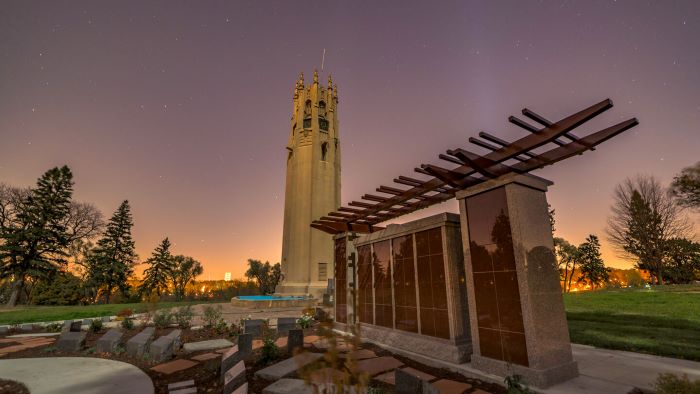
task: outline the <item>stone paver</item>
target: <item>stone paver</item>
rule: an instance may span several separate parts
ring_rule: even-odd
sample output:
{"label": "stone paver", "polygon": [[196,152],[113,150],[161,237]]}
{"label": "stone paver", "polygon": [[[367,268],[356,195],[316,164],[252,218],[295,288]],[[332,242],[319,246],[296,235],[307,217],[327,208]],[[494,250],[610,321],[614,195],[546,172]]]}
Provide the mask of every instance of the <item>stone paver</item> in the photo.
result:
{"label": "stone paver", "polygon": [[303,380],[297,379],[281,379],[263,389],[263,394],[314,394],[314,390],[311,386],[306,384]]}
{"label": "stone paver", "polygon": [[299,348],[303,348],[304,344],[304,339],[303,330],[299,329],[291,328],[287,332],[288,351],[293,351]]}
{"label": "stone paver", "polygon": [[224,348],[229,348],[233,346],[233,343],[225,339],[217,339],[213,340],[209,340],[197,342],[186,343],[182,346],[185,352],[191,352],[208,350],[212,350]]}
{"label": "stone paver", "polygon": [[6,360],[0,360],[0,369],[3,377],[24,383],[32,394],[78,393],[85,394],[131,394],[135,393],[144,394],[152,394],[154,390],[152,382],[148,375],[135,366],[124,362],[91,357],[48,357],[44,358],[29,358]]}
{"label": "stone paver", "polygon": [[23,338],[44,337],[59,336],[62,334],[59,332],[54,332],[50,333],[34,333],[18,334],[5,337],[7,338]]}
{"label": "stone paver", "polygon": [[323,368],[312,372],[310,378],[312,383],[317,384],[331,384],[340,380],[345,379],[349,376],[348,373],[344,372],[331,368]]}
{"label": "stone paver", "polygon": [[195,360],[201,362],[221,357],[221,354],[217,353],[206,353],[204,354],[203,354],[191,357],[192,360]]}
{"label": "stone paver", "polygon": [[342,354],[338,357],[344,358],[348,356],[346,355],[350,355],[353,356],[356,360],[360,360],[377,357],[376,353],[368,349],[359,349],[354,351],[353,351],[346,354]]}
{"label": "stone paver", "polygon": [[187,380],[189,381],[185,381],[168,384],[168,389],[169,391],[179,389],[195,386],[195,381],[193,380]]}
{"label": "stone paver", "polygon": [[446,379],[442,379],[436,382],[430,384],[435,388],[442,394],[461,394],[472,387],[470,384],[459,382],[454,381]]}
{"label": "stone paver", "polygon": [[223,393],[226,394],[234,392],[238,388],[246,382],[246,371],[244,361],[240,361],[233,366],[224,373],[224,384]]}
{"label": "stone paver", "polygon": [[357,366],[359,371],[365,372],[372,376],[403,366],[402,362],[392,357],[388,356],[374,358],[361,360],[357,362]]}
{"label": "stone paver", "polygon": [[177,372],[190,368],[198,364],[198,362],[183,359],[179,359],[158,365],[151,368],[151,370],[168,375]]}
{"label": "stone paver", "polygon": [[256,377],[271,381],[281,379],[290,375],[304,366],[322,357],[322,354],[314,353],[302,353],[300,354],[260,370],[255,373]]}
{"label": "stone paver", "polygon": [[402,371],[417,377],[422,380],[426,381],[430,381],[435,379],[435,376],[429,374],[419,370],[409,367],[404,367],[406,368],[402,368]]}

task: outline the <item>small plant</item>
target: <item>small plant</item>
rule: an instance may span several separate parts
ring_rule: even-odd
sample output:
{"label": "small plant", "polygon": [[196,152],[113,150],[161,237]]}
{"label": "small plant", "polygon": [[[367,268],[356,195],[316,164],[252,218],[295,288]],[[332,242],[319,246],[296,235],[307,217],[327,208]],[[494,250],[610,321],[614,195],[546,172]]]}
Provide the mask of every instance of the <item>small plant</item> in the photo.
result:
{"label": "small plant", "polygon": [[261,361],[264,365],[276,360],[280,356],[280,352],[279,348],[275,342],[274,337],[268,336],[263,339],[263,345],[261,351]]}
{"label": "small plant", "polygon": [[204,319],[204,326],[208,328],[214,328],[218,322],[222,320],[222,310],[221,306],[214,307],[209,305],[204,307],[203,321]]}
{"label": "small plant", "polygon": [[304,329],[311,327],[314,321],[314,317],[310,314],[304,313],[297,321],[297,322],[303,330]]}
{"label": "small plant", "polygon": [[97,349],[93,346],[94,347],[90,347],[86,349],[85,349],[84,353],[87,354],[94,354],[96,350]]}
{"label": "small plant", "polygon": [[229,331],[229,327],[225,321],[226,320],[220,319],[213,327],[218,334],[223,334]]}
{"label": "small plant", "polygon": [[47,353],[52,353],[56,351],[57,350],[55,346],[50,346],[43,349],[42,348],[42,352]]}
{"label": "small plant", "polygon": [[126,350],[124,346],[125,345],[120,344],[118,345],[117,345],[114,351],[114,354],[117,355],[123,354]]}
{"label": "small plant", "polygon": [[121,320],[126,318],[130,318],[133,314],[133,310],[128,308],[124,309],[123,309],[118,312],[117,313],[117,317]]}
{"label": "small plant", "polygon": [[191,327],[191,323],[194,316],[194,314],[190,305],[186,305],[188,306],[178,308],[173,315],[175,321],[179,327],[183,329],[187,329]]}
{"label": "small plant", "polygon": [[48,332],[59,332],[62,330],[63,326],[62,324],[58,323],[50,323],[45,326],[45,330]]}
{"label": "small plant", "polygon": [[98,332],[102,329],[103,325],[103,323],[101,319],[92,319],[90,323],[90,328],[89,328],[93,333],[97,333]]}
{"label": "small plant", "polygon": [[172,324],[173,318],[173,314],[172,314],[166,310],[162,310],[157,312],[153,316],[153,321],[155,326],[159,328],[166,328]]}
{"label": "small plant", "polygon": [[680,393],[687,394],[700,394],[700,380],[691,381],[685,373],[682,377],[669,373],[663,373],[659,375],[654,383],[654,387],[659,394],[676,394]]}
{"label": "small plant", "polygon": [[134,323],[131,317],[124,317],[121,323],[121,327],[126,330],[130,330],[134,328]]}
{"label": "small plant", "polygon": [[519,375],[513,375],[505,377],[504,381],[507,387],[507,394],[536,394],[536,392],[530,389],[528,386],[521,382],[523,378]]}

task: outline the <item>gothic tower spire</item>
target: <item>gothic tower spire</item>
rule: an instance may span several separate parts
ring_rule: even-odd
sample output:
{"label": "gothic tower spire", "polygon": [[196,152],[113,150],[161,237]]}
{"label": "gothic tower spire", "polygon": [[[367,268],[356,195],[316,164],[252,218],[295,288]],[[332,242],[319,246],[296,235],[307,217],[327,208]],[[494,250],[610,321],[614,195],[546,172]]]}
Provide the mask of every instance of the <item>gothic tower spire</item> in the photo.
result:
{"label": "gothic tower spire", "polygon": [[297,81],[294,93],[290,132],[287,145],[287,163],[283,239],[281,263],[285,281],[277,288],[277,293],[290,294],[311,294],[317,297],[322,295],[333,272],[333,244],[331,235],[310,228],[311,222],[337,209],[340,205],[340,148],[337,112],[337,86],[332,86],[332,80],[329,74],[327,87],[319,83],[319,73],[314,69],[312,85],[305,85],[302,72]]}

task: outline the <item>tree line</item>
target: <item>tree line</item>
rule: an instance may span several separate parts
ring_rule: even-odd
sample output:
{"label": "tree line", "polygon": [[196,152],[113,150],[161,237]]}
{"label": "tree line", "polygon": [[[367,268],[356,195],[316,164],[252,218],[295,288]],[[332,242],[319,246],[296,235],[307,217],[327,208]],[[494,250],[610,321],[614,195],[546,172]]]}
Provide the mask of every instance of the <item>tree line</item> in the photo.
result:
{"label": "tree line", "polygon": [[[115,292],[127,297],[159,296],[172,292],[178,300],[184,296],[185,287],[204,271],[201,263],[188,256],[170,254],[170,240],[166,237],[144,263],[148,265],[142,283],[134,290],[129,283],[134,281],[134,267],[139,264],[132,235],[133,221],[128,200],[123,201],[106,224],[101,213],[93,204],[73,201],[73,174],[67,166],[51,168],[38,179],[35,188],[18,188],[0,183],[0,297],[7,298],[7,306],[14,306],[23,300],[27,302],[34,291],[57,295],[61,291],[74,292],[67,297],[80,298],[89,303],[100,300],[108,304]],[[74,294],[77,288],[81,288],[82,294]]]}
{"label": "tree line", "polygon": [[[616,186],[606,231],[608,239],[622,258],[633,262],[636,268],[650,272],[652,284],[677,283],[689,283],[700,280],[700,244],[693,240],[693,226],[688,216],[689,210],[700,210],[700,162],[685,168],[676,176],[668,187],[664,187],[658,179],[649,175],[639,175],[633,178],[628,178]],[[591,235],[581,245],[575,246],[563,239],[555,237],[555,253],[557,257],[564,291],[569,291],[573,283],[583,283],[595,288],[608,282],[609,272],[601,257],[598,237]],[[554,226],[554,211],[550,210],[550,221]],[[575,271],[579,277],[574,278]]]}

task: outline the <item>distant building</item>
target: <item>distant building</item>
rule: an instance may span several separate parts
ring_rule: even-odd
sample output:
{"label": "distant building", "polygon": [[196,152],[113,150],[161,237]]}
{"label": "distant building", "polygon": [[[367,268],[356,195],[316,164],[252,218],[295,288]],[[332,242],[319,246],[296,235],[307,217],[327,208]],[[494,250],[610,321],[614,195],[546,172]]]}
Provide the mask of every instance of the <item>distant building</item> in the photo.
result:
{"label": "distant building", "polygon": [[231,274],[230,272],[226,272],[224,278],[225,281],[230,281],[231,279]]}

